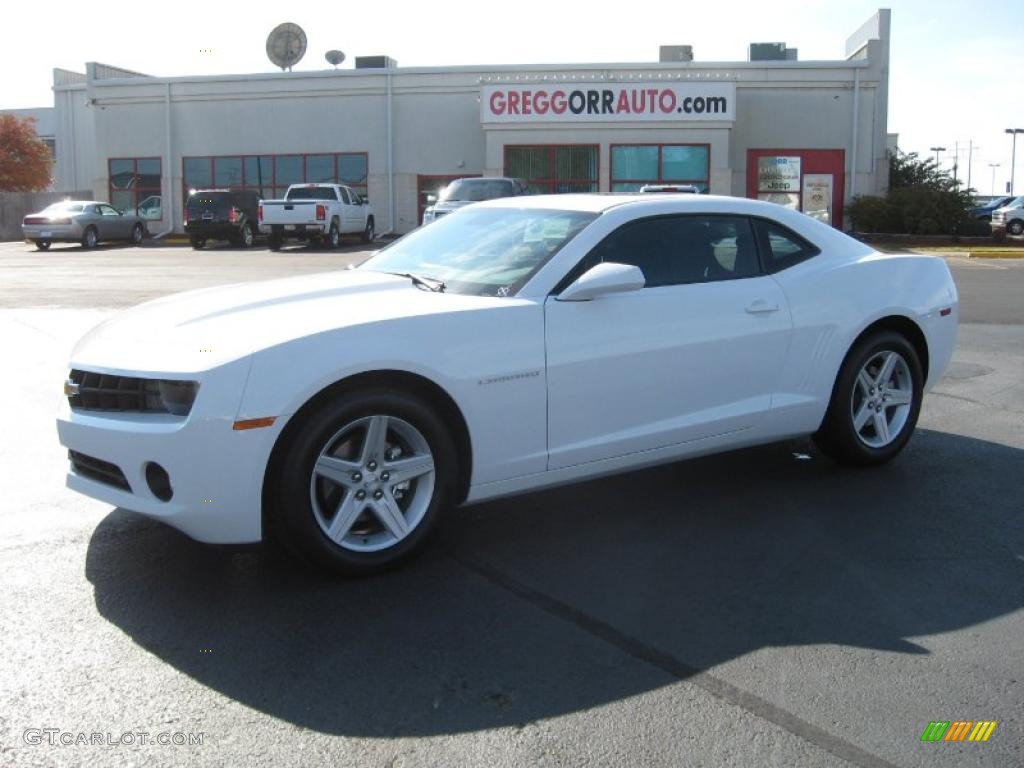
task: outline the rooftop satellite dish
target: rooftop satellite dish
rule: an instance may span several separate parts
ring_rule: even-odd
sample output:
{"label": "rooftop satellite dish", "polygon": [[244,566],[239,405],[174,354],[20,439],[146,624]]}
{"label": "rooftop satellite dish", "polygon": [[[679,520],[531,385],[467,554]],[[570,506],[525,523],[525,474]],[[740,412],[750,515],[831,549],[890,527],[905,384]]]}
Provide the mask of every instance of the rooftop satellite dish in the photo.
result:
{"label": "rooftop satellite dish", "polygon": [[266,49],[267,54],[272,63],[284,70],[289,70],[303,57],[306,50],[307,40],[304,31],[297,25],[293,23],[282,23],[273,29],[267,38]]}
{"label": "rooftop satellite dish", "polygon": [[326,60],[335,68],[345,60],[345,54],[339,50],[329,50],[325,55]]}

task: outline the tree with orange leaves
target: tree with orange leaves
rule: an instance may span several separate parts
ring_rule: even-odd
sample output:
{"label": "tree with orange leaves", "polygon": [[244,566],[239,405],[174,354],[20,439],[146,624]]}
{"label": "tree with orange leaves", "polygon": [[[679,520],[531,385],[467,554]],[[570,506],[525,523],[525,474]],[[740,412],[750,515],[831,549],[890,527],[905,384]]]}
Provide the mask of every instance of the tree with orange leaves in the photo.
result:
{"label": "tree with orange leaves", "polygon": [[31,192],[44,190],[50,185],[52,160],[48,147],[37,135],[34,127],[35,119],[30,117],[22,119],[9,115],[0,115],[0,191]]}

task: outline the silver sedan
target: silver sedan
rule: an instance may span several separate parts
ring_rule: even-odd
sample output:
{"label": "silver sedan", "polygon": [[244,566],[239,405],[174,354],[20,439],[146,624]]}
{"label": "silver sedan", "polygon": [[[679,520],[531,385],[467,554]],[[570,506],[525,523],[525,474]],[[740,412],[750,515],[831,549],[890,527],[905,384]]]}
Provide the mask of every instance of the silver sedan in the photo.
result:
{"label": "silver sedan", "polygon": [[142,240],[146,232],[145,220],[136,215],[119,211],[107,203],[95,201],[63,201],[52,204],[40,212],[24,216],[22,228],[25,239],[34,243],[40,251],[48,249],[52,242],[79,242],[85,248],[95,247],[100,241],[125,240],[137,244]]}

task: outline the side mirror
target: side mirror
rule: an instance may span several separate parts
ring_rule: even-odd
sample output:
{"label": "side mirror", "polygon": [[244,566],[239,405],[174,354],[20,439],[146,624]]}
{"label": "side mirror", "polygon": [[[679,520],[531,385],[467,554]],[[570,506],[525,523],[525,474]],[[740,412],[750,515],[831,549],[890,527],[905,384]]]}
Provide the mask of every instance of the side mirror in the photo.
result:
{"label": "side mirror", "polygon": [[556,297],[560,301],[587,301],[606,294],[636,291],[644,287],[646,281],[639,267],[611,262],[606,262],[597,265],[588,270]]}

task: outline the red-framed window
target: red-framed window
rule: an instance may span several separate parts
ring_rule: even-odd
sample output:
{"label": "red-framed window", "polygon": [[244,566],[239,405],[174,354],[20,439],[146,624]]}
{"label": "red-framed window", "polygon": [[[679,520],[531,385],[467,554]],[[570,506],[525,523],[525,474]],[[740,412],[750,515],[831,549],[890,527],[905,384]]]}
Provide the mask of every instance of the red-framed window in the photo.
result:
{"label": "red-framed window", "polygon": [[534,193],[552,193],[597,192],[599,179],[599,145],[506,145],[504,149],[504,176],[525,179]]}
{"label": "red-framed window", "polygon": [[368,166],[368,152],[346,152],[342,153],[314,153],[208,156],[182,157],[183,196],[187,198],[190,190],[218,188],[255,192],[265,198],[281,198],[290,184],[319,182],[345,184],[365,196],[367,192]]}
{"label": "red-framed window", "polygon": [[161,194],[162,170],[161,159],[157,157],[145,157],[141,158],[108,158],[108,181],[109,201],[113,207],[126,212],[136,213],[148,220],[158,221],[162,219],[162,201]]}
{"label": "red-framed window", "polygon": [[661,143],[657,144],[614,144],[610,146],[611,192],[637,192],[644,184],[692,184],[702,193],[707,192],[709,186],[710,144]]}

